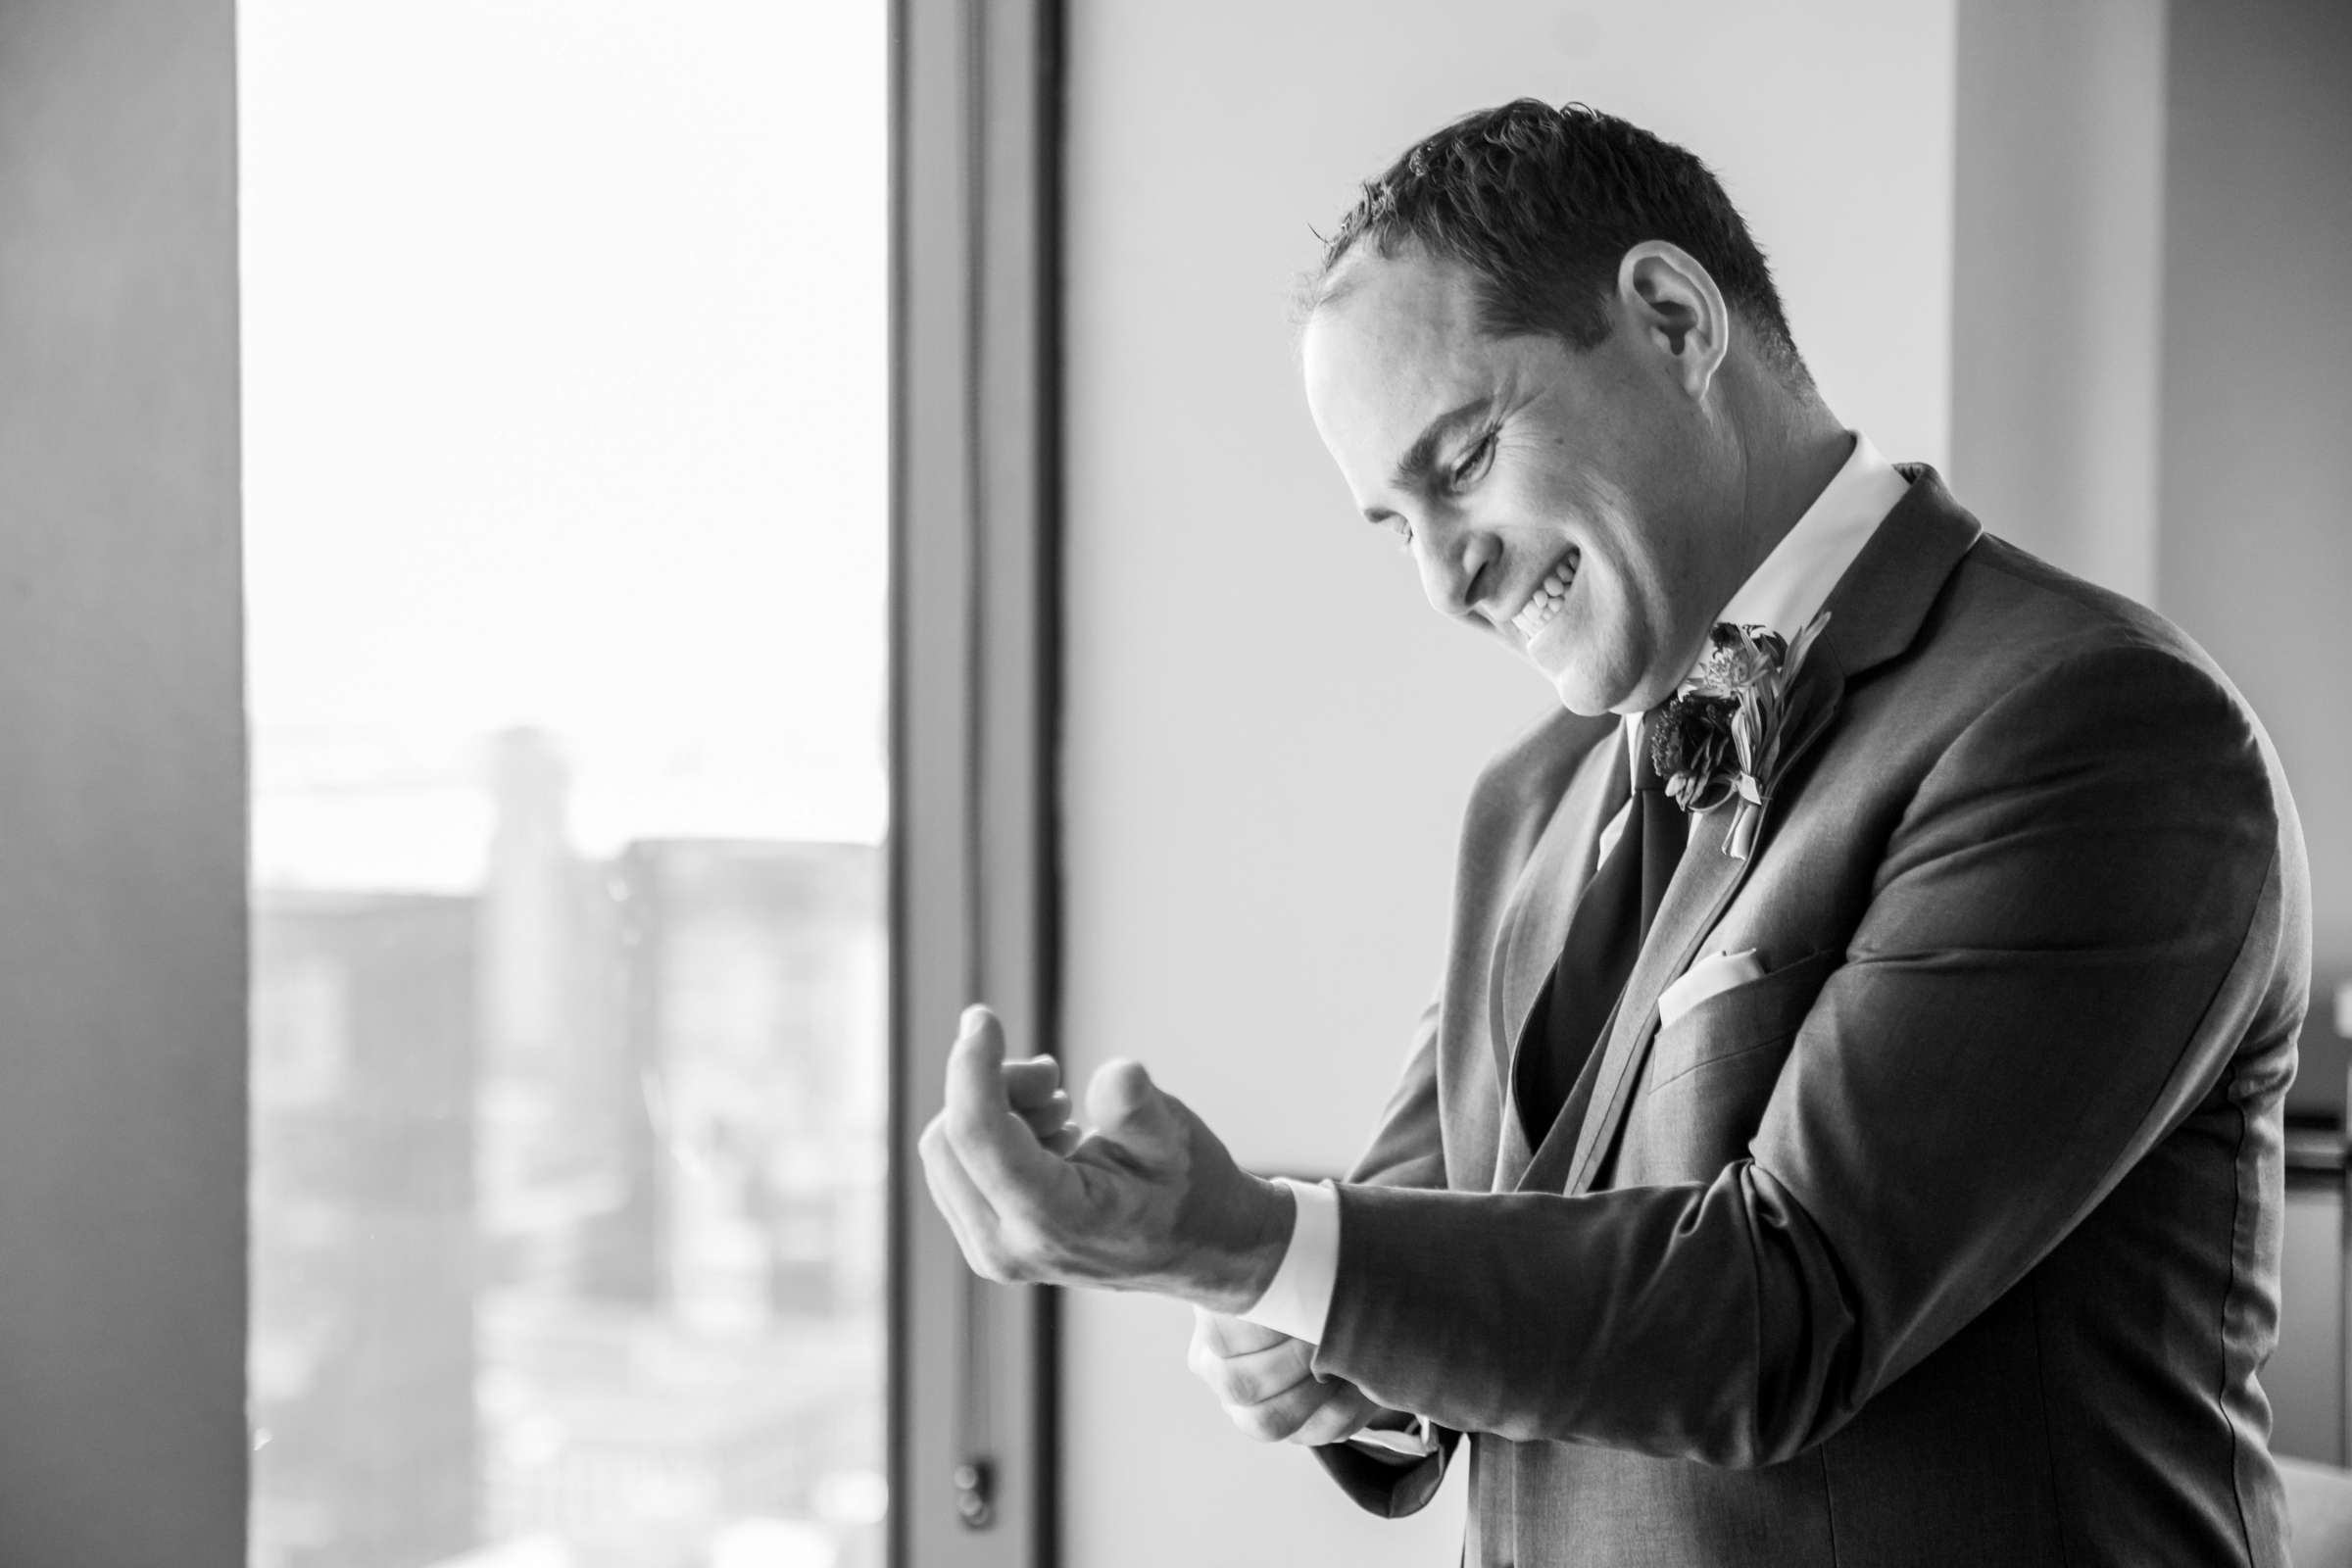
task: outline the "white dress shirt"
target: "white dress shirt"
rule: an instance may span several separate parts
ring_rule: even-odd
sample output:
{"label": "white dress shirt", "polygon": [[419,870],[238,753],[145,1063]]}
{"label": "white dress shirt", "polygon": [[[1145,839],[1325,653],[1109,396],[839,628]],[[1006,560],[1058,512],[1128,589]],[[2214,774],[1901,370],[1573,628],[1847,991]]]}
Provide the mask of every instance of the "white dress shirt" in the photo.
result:
{"label": "white dress shirt", "polygon": [[[1858,432],[1846,462],[1793,526],[1714,617],[1717,621],[1767,626],[1791,641],[1811,619],[1907,488],[1909,482]],[[1331,1302],[1339,1254],[1340,1219],[1337,1194],[1330,1182],[1308,1184],[1282,1178],[1296,1199],[1296,1218],[1292,1236],[1274,1278],[1258,1300],[1242,1315],[1250,1321],[1310,1343],[1320,1343]],[[1357,1440],[1407,1453],[1425,1452],[1425,1443],[1417,1434],[1365,1432]],[[1640,743],[1643,715],[1627,714],[1623,723],[1630,760]],[[1599,855],[1604,857],[1629,816],[1623,808],[1600,835]]]}

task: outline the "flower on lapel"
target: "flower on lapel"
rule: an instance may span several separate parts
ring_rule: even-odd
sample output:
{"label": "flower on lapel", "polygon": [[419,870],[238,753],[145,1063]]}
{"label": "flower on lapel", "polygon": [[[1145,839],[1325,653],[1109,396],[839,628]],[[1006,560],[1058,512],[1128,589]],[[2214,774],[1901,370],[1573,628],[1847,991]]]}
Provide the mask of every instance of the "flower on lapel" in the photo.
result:
{"label": "flower on lapel", "polygon": [[1706,812],[1736,796],[1760,808],[1779,758],[1791,690],[1805,658],[1830,617],[1826,612],[1816,615],[1789,646],[1778,633],[1761,626],[1719,623],[1711,630],[1708,652],[1668,704],[1652,744],[1651,760],[1675,803],[1690,812]]}

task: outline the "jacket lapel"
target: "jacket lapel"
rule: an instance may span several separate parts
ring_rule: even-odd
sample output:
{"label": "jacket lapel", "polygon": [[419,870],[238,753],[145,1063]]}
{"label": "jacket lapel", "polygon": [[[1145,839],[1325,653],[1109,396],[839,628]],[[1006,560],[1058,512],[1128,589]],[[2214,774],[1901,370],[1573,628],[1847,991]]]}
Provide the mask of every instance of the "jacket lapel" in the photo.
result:
{"label": "jacket lapel", "polygon": [[1527,1026],[1564,942],[1573,907],[1595,868],[1598,836],[1619,802],[1611,786],[1617,777],[1623,738],[1613,726],[1585,756],[1552,821],[1528,859],[1507,906],[1511,911],[1499,938],[1489,984],[1489,1038],[1494,1042],[1497,1085],[1504,1101],[1494,1189],[1508,1191],[1532,1153],[1509,1096],[1517,1050],[1525,1046]]}
{"label": "jacket lapel", "polygon": [[[1899,466],[1912,485],[1825,602],[1830,618],[1798,677],[1779,772],[1788,777],[1834,727],[1849,682],[1909,647],[1945,580],[1982,531],[1926,466]],[[1635,965],[1607,1035],[1571,1154],[1556,1125],[1515,1186],[1551,1191],[1561,1155],[1567,1154],[1566,1182],[1556,1189],[1573,1194],[1590,1190],[1620,1129],[1657,1026],[1657,996],[1687,965],[1768,847],[1770,825],[1794,797],[1774,787],[1758,811],[1744,855],[1734,855],[1728,844],[1737,807],[1727,807],[1694,820],[1690,844]]]}
{"label": "jacket lapel", "polygon": [[1529,860],[1511,899],[1512,913],[1494,972],[1491,1001],[1498,1071],[1508,1083],[1514,1033],[1522,1026],[1563,945],[1574,906],[1595,867],[1598,836],[1620,802],[1610,788],[1624,742],[1615,730],[1591,749],[1575,776],[1556,818]]}

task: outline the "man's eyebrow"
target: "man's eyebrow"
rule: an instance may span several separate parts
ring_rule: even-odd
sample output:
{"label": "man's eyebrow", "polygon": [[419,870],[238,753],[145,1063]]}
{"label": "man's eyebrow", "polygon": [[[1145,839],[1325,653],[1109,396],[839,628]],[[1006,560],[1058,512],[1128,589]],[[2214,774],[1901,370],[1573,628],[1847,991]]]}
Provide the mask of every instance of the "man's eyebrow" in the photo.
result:
{"label": "man's eyebrow", "polygon": [[[1395,489],[1410,491],[1418,488],[1434,466],[1439,449],[1455,430],[1484,416],[1495,402],[1495,395],[1489,392],[1439,416],[1428,424],[1399,461],[1390,482]],[[1387,514],[1380,509],[1366,509],[1366,515],[1378,520]]]}

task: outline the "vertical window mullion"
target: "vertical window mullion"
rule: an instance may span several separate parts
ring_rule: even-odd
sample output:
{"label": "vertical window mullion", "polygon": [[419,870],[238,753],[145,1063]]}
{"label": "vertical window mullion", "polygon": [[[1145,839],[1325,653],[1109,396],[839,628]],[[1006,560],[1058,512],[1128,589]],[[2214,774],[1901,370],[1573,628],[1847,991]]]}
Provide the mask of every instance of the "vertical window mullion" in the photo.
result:
{"label": "vertical window mullion", "polygon": [[1024,1568],[1052,1561],[1052,1293],[985,1284],[972,1279],[923,1188],[914,1141],[941,1102],[941,1068],[962,1005],[986,999],[1005,1019],[1016,1054],[1054,1050],[1052,946],[1053,536],[1052,221],[1054,15],[1050,0],[898,0],[894,65],[893,875],[894,1254],[893,1559],[904,1568]]}

